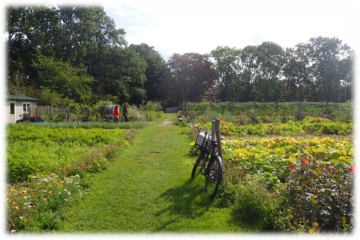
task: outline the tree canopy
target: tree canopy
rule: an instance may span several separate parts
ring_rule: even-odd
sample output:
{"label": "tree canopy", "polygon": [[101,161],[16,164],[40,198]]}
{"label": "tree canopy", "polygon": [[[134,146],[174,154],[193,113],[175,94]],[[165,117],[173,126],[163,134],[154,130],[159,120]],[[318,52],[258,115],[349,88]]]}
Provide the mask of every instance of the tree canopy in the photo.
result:
{"label": "tree canopy", "polygon": [[[353,82],[353,65],[354,53],[352,49],[337,38],[320,37],[312,38],[306,43],[300,43],[293,47],[284,49],[274,42],[264,42],[257,46],[246,46],[240,49],[223,46],[218,47],[208,53],[202,54],[197,53],[173,54],[166,63],[158,51],[145,43],[127,45],[125,29],[116,27],[113,19],[107,16],[103,7],[95,5],[87,6],[44,5],[42,6],[11,6],[6,9],[7,19],[6,25],[8,58],[7,65],[9,81],[7,85],[9,93],[24,94],[41,99],[41,104],[51,101],[65,104],[72,101],[87,104],[93,104],[101,100],[113,99],[118,101],[139,104],[147,100],[158,100],[171,105],[177,105],[182,101],[200,101],[208,90],[218,93],[214,100],[243,102],[254,101],[339,101],[338,93],[339,89],[347,88],[347,99],[352,98],[350,89]],[[341,101],[346,100],[341,94]]]}

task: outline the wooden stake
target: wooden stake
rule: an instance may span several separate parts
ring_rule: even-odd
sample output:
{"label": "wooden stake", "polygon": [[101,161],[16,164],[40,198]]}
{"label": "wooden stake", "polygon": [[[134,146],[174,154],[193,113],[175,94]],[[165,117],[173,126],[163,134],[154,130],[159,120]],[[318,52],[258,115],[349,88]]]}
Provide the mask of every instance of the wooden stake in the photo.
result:
{"label": "wooden stake", "polygon": [[220,159],[223,160],[222,148],[220,132],[220,121],[221,120],[217,119],[215,121],[215,132],[217,144],[218,155],[222,158]]}

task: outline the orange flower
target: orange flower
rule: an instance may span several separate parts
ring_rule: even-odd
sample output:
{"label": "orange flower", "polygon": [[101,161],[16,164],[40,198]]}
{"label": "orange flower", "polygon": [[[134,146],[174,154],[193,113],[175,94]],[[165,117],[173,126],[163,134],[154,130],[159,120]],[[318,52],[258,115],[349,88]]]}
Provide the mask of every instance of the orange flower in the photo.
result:
{"label": "orange flower", "polygon": [[315,229],[310,229],[309,231],[311,234],[314,230]]}

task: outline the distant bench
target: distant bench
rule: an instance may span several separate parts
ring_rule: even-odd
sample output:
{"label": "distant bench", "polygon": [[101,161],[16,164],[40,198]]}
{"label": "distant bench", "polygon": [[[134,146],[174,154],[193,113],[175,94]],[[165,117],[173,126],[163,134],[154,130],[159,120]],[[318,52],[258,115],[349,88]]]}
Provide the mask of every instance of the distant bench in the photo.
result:
{"label": "distant bench", "polygon": [[165,113],[177,113],[179,109],[178,107],[173,107],[169,108],[165,108]]}

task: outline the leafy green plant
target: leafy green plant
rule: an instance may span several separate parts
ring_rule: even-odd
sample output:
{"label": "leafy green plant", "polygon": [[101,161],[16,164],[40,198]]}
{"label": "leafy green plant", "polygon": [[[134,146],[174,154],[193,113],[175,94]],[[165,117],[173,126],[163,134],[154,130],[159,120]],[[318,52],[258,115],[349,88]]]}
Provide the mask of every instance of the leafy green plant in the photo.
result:
{"label": "leafy green plant", "polygon": [[307,230],[311,230],[314,222],[318,223],[321,229],[329,231],[343,231],[343,224],[348,224],[347,231],[351,231],[353,227],[353,205],[354,201],[353,190],[353,175],[356,169],[353,165],[341,163],[335,165],[326,163],[316,158],[309,160],[302,158],[295,163],[290,165],[291,170],[289,174],[287,183],[286,200],[285,206],[289,209],[293,217],[293,223],[302,222]]}

